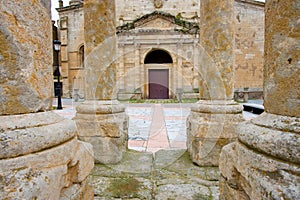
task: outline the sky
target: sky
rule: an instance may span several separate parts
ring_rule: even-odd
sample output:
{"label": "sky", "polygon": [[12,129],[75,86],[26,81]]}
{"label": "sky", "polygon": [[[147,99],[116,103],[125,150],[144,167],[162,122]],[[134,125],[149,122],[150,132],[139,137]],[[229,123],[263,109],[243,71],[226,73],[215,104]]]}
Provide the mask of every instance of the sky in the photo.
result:
{"label": "sky", "polygon": [[[51,10],[52,16],[52,20],[53,20],[57,21],[59,18],[57,11],[54,9],[59,7],[59,3],[57,2],[60,0],[51,0],[52,6]],[[69,0],[63,0],[64,4],[64,6],[69,5]]]}

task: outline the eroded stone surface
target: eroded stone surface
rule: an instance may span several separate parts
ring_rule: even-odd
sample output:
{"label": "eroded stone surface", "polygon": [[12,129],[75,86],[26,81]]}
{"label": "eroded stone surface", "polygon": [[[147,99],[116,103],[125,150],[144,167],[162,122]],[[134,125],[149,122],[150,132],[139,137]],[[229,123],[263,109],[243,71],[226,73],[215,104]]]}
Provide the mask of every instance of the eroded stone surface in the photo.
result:
{"label": "eroded stone surface", "polygon": [[248,148],[240,143],[236,142],[223,148],[220,160],[220,169],[224,178],[222,178],[220,186],[220,192],[221,194],[220,199],[240,199],[241,196],[245,199],[296,199],[300,197],[300,191],[298,186],[300,179],[297,175],[300,171],[299,165],[290,164],[259,153]]}
{"label": "eroded stone surface", "polygon": [[[272,114],[265,113],[261,116],[260,116],[254,120],[246,122],[239,124],[237,131],[239,140],[246,145],[256,150],[292,163],[300,164],[300,136],[299,132],[291,131],[299,129],[300,119],[296,118],[272,115]],[[277,118],[273,122],[267,121],[268,118],[274,119]],[[296,122],[294,123],[288,123],[288,130],[286,122]],[[274,130],[275,127],[278,128]],[[271,117],[267,116],[271,115]]]}
{"label": "eroded stone surface", "polygon": [[[295,47],[298,45],[299,35],[295,34],[297,23],[299,9],[300,7],[299,1],[293,0],[289,0],[284,2],[273,0],[266,1],[266,29],[265,34],[266,38],[265,53],[264,80],[264,103],[266,113],[251,121],[239,124],[237,131],[239,140],[232,144],[225,146],[222,151],[220,158],[220,169],[222,176],[220,182],[220,199],[228,200],[247,199],[260,199],[264,200],[271,199],[300,199],[300,193],[299,185],[300,181],[299,175],[300,153],[299,124],[300,120],[299,97],[299,52]],[[278,12],[283,10],[287,12]]]}
{"label": "eroded stone surface", "polygon": [[74,119],[76,123],[78,130],[78,135],[79,139],[91,143],[93,146],[96,163],[101,163],[110,164],[119,162],[122,158],[122,153],[127,150],[128,136],[128,117],[125,112],[125,107],[116,101],[87,101],[80,105],[76,108],[77,112]]}
{"label": "eroded stone surface", "polygon": [[86,99],[91,100],[105,100],[116,99],[116,66],[115,62],[116,58],[116,39],[115,32],[116,28],[115,21],[115,1],[105,0],[87,0],[84,4],[84,16],[85,20],[84,25],[85,49],[85,57],[86,61],[85,65],[86,75],[86,86]]}
{"label": "eroded stone surface", "polygon": [[[87,182],[87,176],[93,167],[92,146],[86,143],[80,142],[76,139],[70,141],[56,147],[33,154],[7,159],[2,159],[0,162],[0,173],[1,177],[0,184],[1,191],[0,195],[1,199],[11,198],[12,199],[32,199],[36,198],[41,199],[60,199],[61,194],[65,198],[69,199],[75,194],[65,197],[69,194],[64,192],[70,188],[76,187],[72,184],[79,184],[82,196],[85,196],[83,194],[92,192],[91,188],[86,186]],[[77,163],[73,166],[68,163]]]}
{"label": "eroded stone surface", "polygon": [[76,136],[76,127],[74,121],[66,120],[54,113],[50,112],[46,112],[44,113],[35,113],[23,115],[13,116],[15,115],[5,116],[0,116],[0,150],[1,148],[0,157],[1,159],[6,158],[10,158],[14,157],[28,154],[36,152],[56,146],[62,144]]}
{"label": "eroded stone surface", "polygon": [[94,159],[96,164],[97,163],[112,164],[117,163],[121,161],[123,153],[126,151],[127,141],[124,135],[118,138],[102,137],[96,137],[98,136],[92,137],[79,137],[80,140],[87,142],[93,145],[93,150],[95,153]]}
{"label": "eroded stone surface", "polygon": [[227,99],[231,100],[233,96],[234,84],[234,29],[233,16],[234,12],[233,7],[234,0],[201,0],[200,5],[200,45],[204,51],[200,61],[201,68],[200,71],[202,77],[202,81],[200,81],[200,99]]}
{"label": "eroded stone surface", "polygon": [[227,145],[227,144],[236,140],[237,136],[236,131],[236,127],[239,122],[243,121],[242,112],[242,107],[234,102],[218,101],[214,102],[206,101],[200,101],[192,107],[190,115],[187,121],[187,147],[193,161],[194,162],[201,166],[218,166],[219,155],[223,146]]}
{"label": "eroded stone surface", "polygon": [[210,199],[217,200],[219,193],[218,184],[219,172],[218,168],[212,167],[200,167],[193,164],[189,158],[189,156],[186,151],[180,150],[160,150],[153,156],[149,153],[144,153],[131,151],[124,154],[123,160],[116,165],[96,165],[93,173],[92,174],[93,184],[95,188],[95,199],[185,199],[189,200],[200,199]]}
{"label": "eroded stone surface", "polygon": [[[270,1],[266,2],[266,31],[265,50],[264,83],[264,102],[265,110],[270,113],[289,116],[300,117],[300,99],[299,95],[300,91],[300,83],[299,79],[300,75],[300,68],[299,61],[300,57],[299,42],[299,2],[295,0],[284,1],[286,2],[277,1]],[[277,13],[281,10],[288,10],[288,12],[280,12],[280,15]]]}
{"label": "eroded stone surface", "polygon": [[187,147],[193,161],[201,166],[218,166],[218,160],[222,147],[236,139],[236,124],[242,121],[242,107],[232,101],[234,85],[234,28],[233,24],[234,4],[233,0],[221,0],[216,1],[204,0],[200,2],[200,53],[200,75],[202,79],[200,82],[200,100],[196,105],[191,108],[191,113],[187,121]]}
{"label": "eroded stone surface", "polygon": [[[0,2],[0,21],[1,25],[0,30],[0,40],[3,48],[0,51],[0,95],[0,115],[15,114],[20,114],[48,110],[52,108],[52,99],[53,85],[48,83],[53,82],[52,70],[52,51],[51,22],[49,12],[49,3],[45,6],[44,2],[36,1],[16,0],[12,1],[8,0],[4,0]],[[34,21],[34,25],[30,22]]]}

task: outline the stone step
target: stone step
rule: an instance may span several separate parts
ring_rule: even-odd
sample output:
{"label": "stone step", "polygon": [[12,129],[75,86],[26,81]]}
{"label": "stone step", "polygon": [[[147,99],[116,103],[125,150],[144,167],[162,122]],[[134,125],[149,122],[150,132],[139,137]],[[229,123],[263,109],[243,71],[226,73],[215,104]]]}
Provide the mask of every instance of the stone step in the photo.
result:
{"label": "stone step", "polygon": [[119,164],[111,165],[103,165],[99,164],[95,166],[94,170],[91,176],[92,183],[95,189],[95,198],[100,200],[105,199],[175,199],[218,199],[219,191],[219,170],[215,167],[200,167],[192,163],[186,150],[160,150],[154,154],[144,152],[128,151],[124,154],[124,158]]}

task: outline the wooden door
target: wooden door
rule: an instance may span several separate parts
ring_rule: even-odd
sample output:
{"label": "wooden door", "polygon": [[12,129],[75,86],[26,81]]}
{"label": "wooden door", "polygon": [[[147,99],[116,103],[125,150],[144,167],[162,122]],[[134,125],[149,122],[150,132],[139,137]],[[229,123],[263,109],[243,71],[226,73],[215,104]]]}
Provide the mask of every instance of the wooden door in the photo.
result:
{"label": "wooden door", "polygon": [[149,90],[149,99],[169,99],[169,70],[167,69],[149,69],[149,74],[148,72],[149,78],[149,82],[148,86]]}

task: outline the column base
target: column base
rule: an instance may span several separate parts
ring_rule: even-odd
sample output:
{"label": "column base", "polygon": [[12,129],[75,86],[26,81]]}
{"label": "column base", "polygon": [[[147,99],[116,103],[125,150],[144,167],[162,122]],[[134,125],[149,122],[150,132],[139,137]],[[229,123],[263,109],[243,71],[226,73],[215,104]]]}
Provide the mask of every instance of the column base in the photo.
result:
{"label": "column base", "polygon": [[300,196],[300,190],[299,186],[300,178],[299,176],[300,172],[300,119],[295,117],[282,116],[265,113],[260,116],[250,121],[244,122],[238,125],[237,131],[238,135],[238,141],[224,147],[220,157],[220,169],[222,176],[220,183],[220,199],[226,200],[251,199],[298,199]]}
{"label": "column base", "polygon": [[125,106],[121,104],[117,101],[86,101],[80,105],[76,108],[77,112],[74,120],[76,121],[78,132],[78,136],[80,140],[88,142],[93,145],[95,163],[110,164],[115,164],[122,160],[123,151],[124,152],[127,150],[128,144],[128,117],[125,112]]}
{"label": "column base", "polygon": [[92,194],[94,189],[88,186],[88,176],[94,167],[92,146],[84,142],[78,141],[77,136],[76,126],[74,122],[63,118],[52,112],[42,112],[30,114],[16,115],[0,116],[0,146],[1,150],[0,155],[0,188],[2,188],[0,195],[0,199],[4,199],[8,198],[13,199],[59,199],[63,196],[66,199],[72,199],[73,194],[65,193],[65,191],[75,187],[81,192],[76,195],[81,198],[87,193]]}
{"label": "column base", "polygon": [[196,164],[200,166],[219,166],[219,156],[221,152],[222,147],[236,140],[236,127],[239,122],[243,121],[242,112],[242,106],[233,101],[223,101],[220,100],[216,101],[200,101],[194,105],[191,109],[191,113],[187,120],[187,147],[191,157],[192,161]]}

